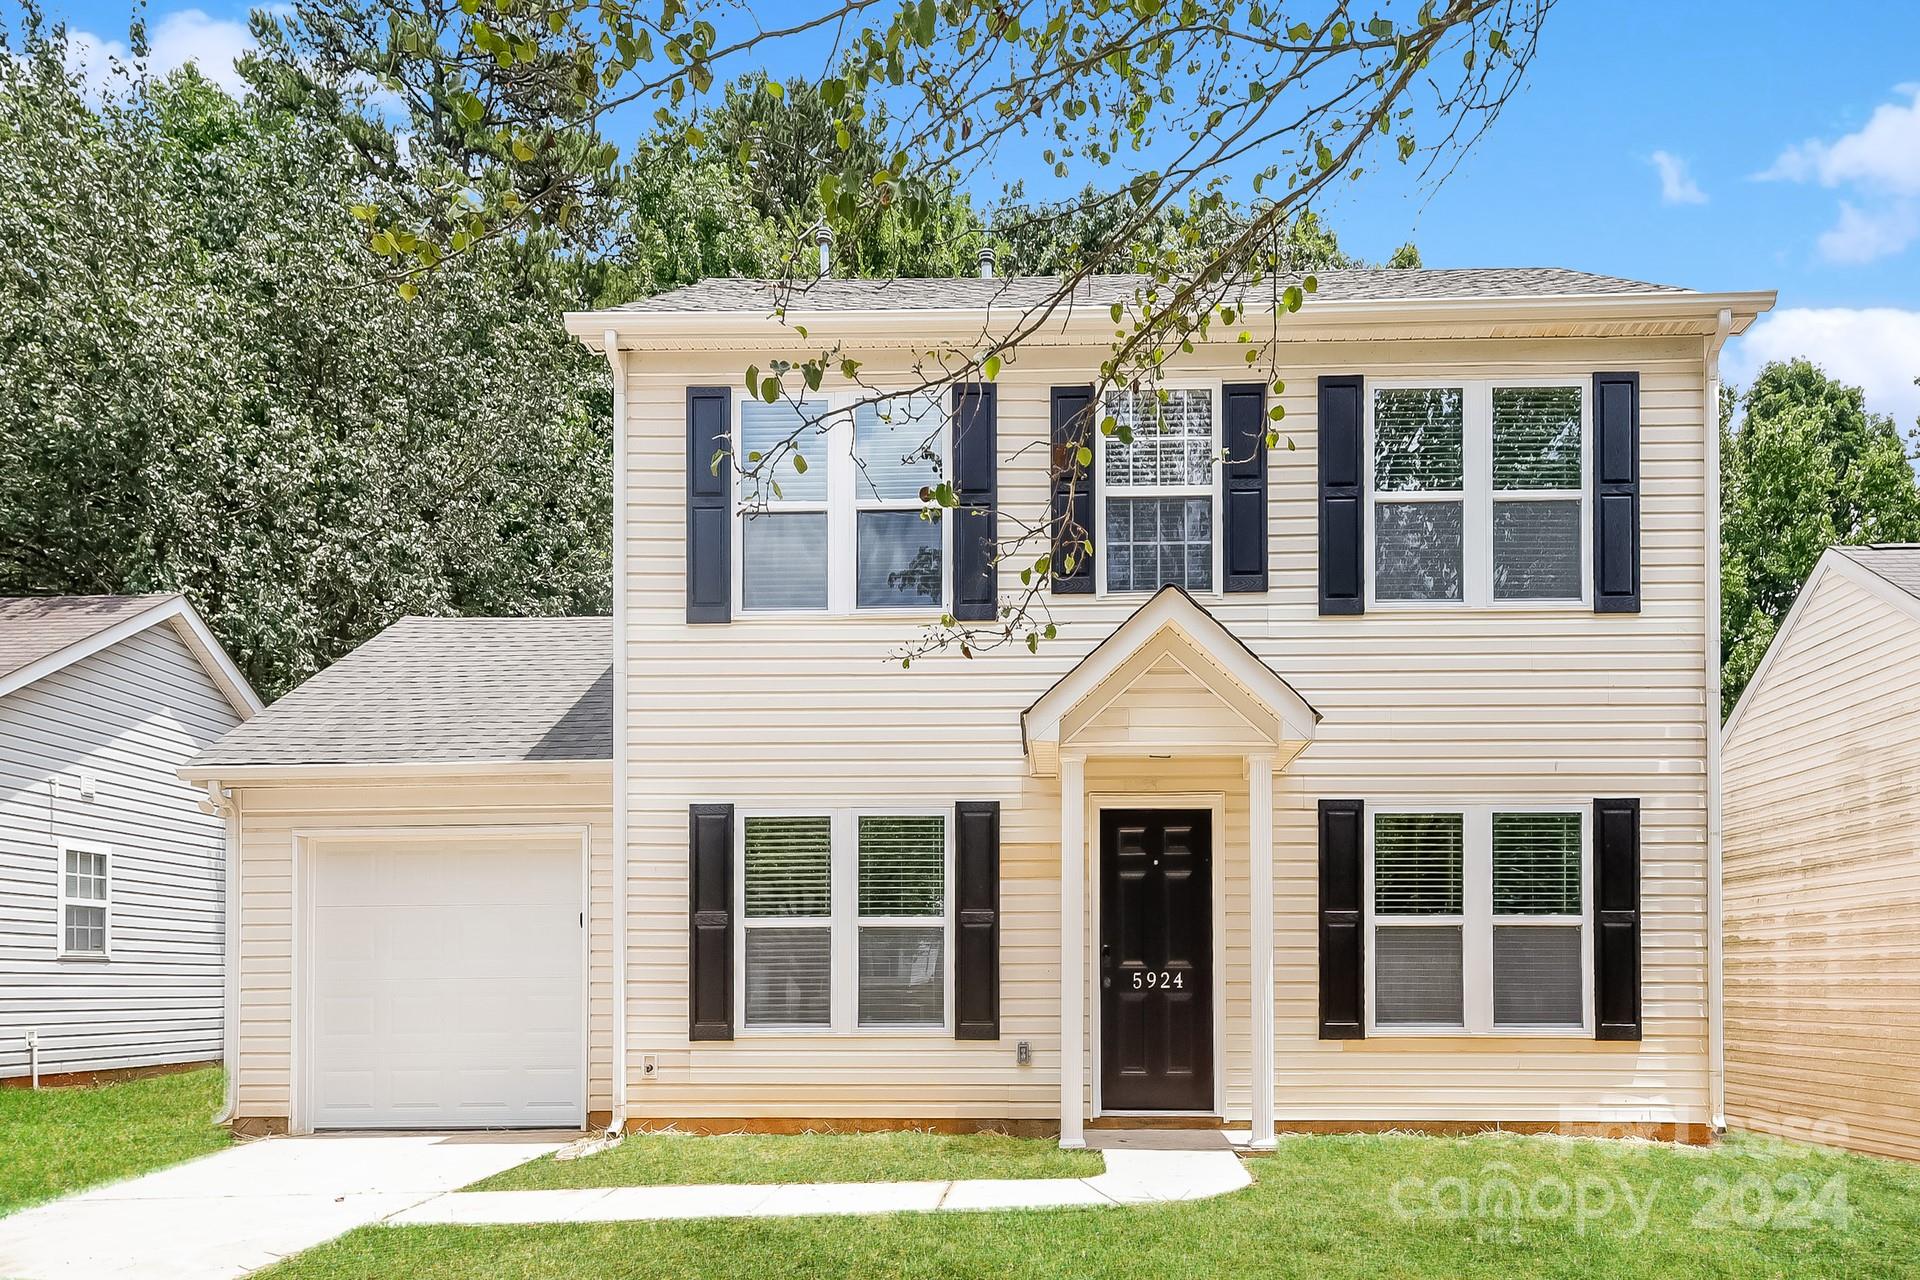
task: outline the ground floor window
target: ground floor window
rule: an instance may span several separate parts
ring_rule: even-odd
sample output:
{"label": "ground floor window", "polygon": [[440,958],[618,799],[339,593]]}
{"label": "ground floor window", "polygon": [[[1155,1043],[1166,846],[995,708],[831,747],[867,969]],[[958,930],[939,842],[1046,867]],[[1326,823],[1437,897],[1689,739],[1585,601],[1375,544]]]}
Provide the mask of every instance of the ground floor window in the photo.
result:
{"label": "ground floor window", "polygon": [[60,921],[60,954],[67,956],[104,956],[108,953],[109,853],[105,847],[66,845],[61,848]]}
{"label": "ground floor window", "polygon": [[794,813],[744,813],[738,826],[739,908],[738,979],[745,1030],[818,1032],[901,1029],[945,1030],[949,1008],[951,839],[947,817],[941,812],[860,809]]}
{"label": "ground floor window", "polygon": [[1500,1034],[1539,1032],[1584,1033],[1590,1025],[1588,908],[1586,893],[1589,838],[1583,808],[1573,805],[1375,806],[1368,830],[1369,1020],[1378,1032]]}

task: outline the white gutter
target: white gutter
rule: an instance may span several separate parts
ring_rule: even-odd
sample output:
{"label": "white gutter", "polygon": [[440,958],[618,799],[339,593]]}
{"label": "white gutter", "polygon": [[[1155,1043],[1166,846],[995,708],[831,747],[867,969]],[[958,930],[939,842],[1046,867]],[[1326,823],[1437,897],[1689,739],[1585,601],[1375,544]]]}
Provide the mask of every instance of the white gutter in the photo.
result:
{"label": "white gutter", "polygon": [[225,1081],[222,1107],[214,1122],[223,1124],[233,1120],[237,1109],[237,1080],[239,1061],[239,982],[241,902],[241,835],[238,794],[223,787],[219,780],[209,779],[206,784],[206,798],[200,807],[223,818],[224,826],[223,849],[223,1065]]}
{"label": "white gutter", "polygon": [[189,764],[176,771],[176,776],[189,783],[202,784],[216,777],[228,783],[304,783],[371,778],[456,778],[478,776],[600,777],[611,768],[606,760],[529,760],[525,759],[471,760],[448,759],[433,761],[398,761],[324,762],[300,764]]}
{"label": "white gutter", "polygon": [[628,420],[627,412],[626,361],[616,333],[608,328],[602,338],[612,377],[613,463],[611,572],[613,741],[612,748],[613,915],[612,926],[613,1019],[611,1131],[623,1134],[628,1116],[627,932],[628,866],[627,726],[628,722],[626,620],[627,563],[626,481]]}
{"label": "white gutter", "polygon": [[1721,759],[1723,732],[1720,716],[1721,660],[1720,485],[1720,439],[1719,435],[1720,353],[1734,325],[1731,309],[1722,309],[1705,349],[1706,489],[1703,613],[1705,621],[1705,665],[1707,925],[1707,1011],[1709,1108],[1711,1122],[1716,1129],[1726,1129],[1723,959],[1722,808]]}
{"label": "white gutter", "polygon": [[[1530,322],[1562,327],[1588,322],[1610,326],[1635,319],[1689,327],[1664,330],[1668,336],[1710,333],[1719,313],[1733,313],[1733,333],[1741,332],[1777,300],[1773,291],[1717,293],[1666,290],[1640,293],[1487,298],[1372,300],[1311,299],[1302,311],[1286,318],[1281,337],[1300,341],[1339,334],[1376,337],[1384,326],[1399,324],[1463,326],[1462,336],[1504,336],[1516,325]],[[825,309],[809,307],[805,291],[795,291],[783,316],[761,309],[730,311],[609,310],[565,313],[565,328],[592,348],[616,335],[631,348],[642,338],[678,349],[795,337],[795,325],[808,326],[811,343],[833,336],[859,336],[911,345],[924,343],[927,330],[977,329],[989,334],[1019,327],[1033,308],[1011,299],[988,307]],[[1040,343],[1057,338],[1080,341],[1110,341],[1113,326],[1107,298],[1077,298],[1056,307],[1025,341]]]}

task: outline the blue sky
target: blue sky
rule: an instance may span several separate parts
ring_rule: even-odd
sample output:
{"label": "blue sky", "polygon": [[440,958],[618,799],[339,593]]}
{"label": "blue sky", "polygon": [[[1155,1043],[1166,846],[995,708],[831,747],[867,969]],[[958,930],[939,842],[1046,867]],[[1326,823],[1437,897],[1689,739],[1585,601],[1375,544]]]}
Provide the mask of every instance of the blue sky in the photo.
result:
{"label": "blue sky", "polygon": [[[1563,0],[1551,15],[1527,88],[1444,186],[1422,188],[1391,167],[1352,186],[1322,211],[1349,250],[1378,259],[1411,237],[1430,265],[1559,265],[1705,289],[1778,289],[1780,309],[1728,349],[1727,372],[1738,380],[1766,359],[1807,353],[1868,390],[1870,404],[1911,426],[1920,408],[1920,184],[1920,6],[1875,4],[1847,19],[1819,20],[1806,7],[1720,0]],[[159,66],[192,59],[218,78],[245,42],[245,5],[206,3],[191,8],[153,0],[148,21]],[[125,40],[127,0],[49,0],[49,11],[101,43]],[[794,65],[769,68],[779,74],[815,72],[820,60],[794,50]],[[994,177],[1037,179],[1007,156]]]}

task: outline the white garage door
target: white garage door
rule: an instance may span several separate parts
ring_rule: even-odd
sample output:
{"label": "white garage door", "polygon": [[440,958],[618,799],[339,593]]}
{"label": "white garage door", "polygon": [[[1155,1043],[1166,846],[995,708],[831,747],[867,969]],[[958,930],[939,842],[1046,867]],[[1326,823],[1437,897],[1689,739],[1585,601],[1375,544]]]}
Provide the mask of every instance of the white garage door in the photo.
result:
{"label": "white garage door", "polygon": [[315,1128],[534,1126],[584,1126],[584,1013],[582,852],[578,838],[530,838],[399,839],[320,843],[312,847],[311,877],[308,1123]]}

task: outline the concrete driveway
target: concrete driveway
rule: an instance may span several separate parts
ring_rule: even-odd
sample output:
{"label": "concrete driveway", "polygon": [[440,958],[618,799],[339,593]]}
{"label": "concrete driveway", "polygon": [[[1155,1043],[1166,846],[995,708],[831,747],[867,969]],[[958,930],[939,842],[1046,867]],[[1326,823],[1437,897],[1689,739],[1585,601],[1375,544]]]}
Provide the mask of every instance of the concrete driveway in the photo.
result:
{"label": "concrete driveway", "polygon": [[472,1182],[557,1149],[576,1133],[342,1134],[262,1140],[0,1218],[0,1278],[30,1280],[213,1280],[241,1275]]}

